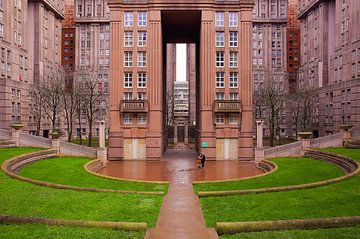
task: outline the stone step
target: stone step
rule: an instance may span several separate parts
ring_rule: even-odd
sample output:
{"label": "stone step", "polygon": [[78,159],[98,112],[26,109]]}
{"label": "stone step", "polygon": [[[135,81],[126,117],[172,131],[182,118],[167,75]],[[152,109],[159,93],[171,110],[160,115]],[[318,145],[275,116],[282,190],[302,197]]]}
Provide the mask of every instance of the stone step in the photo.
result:
{"label": "stone step", "polygon": [[11,140],[0,140],[0,146],[3,145],[8,145],[15,144],[15,141]]}

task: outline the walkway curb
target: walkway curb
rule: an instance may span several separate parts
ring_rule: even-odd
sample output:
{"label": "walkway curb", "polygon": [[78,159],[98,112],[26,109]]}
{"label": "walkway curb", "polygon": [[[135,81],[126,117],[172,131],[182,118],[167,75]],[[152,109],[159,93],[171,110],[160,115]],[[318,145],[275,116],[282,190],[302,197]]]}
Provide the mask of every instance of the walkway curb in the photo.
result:
{"label": "walkway curb", "polygon": [[[1,166],[1,170],[7,175],[12,178],[22,181],[34,184],[40,186],[58,189],[65,189],[79,191],[93,192],[110,193],[132,194],[151,195],[161,195],[161,196],[165,195],[165,192],[147,191],[138,191],[118,190],[108,189],[90,188],[74,186],[47,182],[33,179],[21,176],[16,173],[17,168],[15,169],[11,169],[11,165],[17,160],[21,158],[26,157],[25,161],[26,160],[30,160],[23,165],[25,165],[38,160],[45,159],[43,158],[36,158],[39,152],[43,153],[48,151],[52,153],[52,150],[45,150],[43,151],[35,152],[21,155],[11,158],[5,161]],[[46,154],[44,156],[48,158]]]}
{"label": "walkway curb", "polygon": [[301,229],[299,230],[308,229],[328,228],[345,227],[354,226],[360,224],[360,216],[352,216],[348,217],[343,217],[321,218],[310,219],[294,220],[285,220],[263,221],[237,222],[216,222],[216,229],[219,234],[231,234],[243,232],[254,232],[276,230],[290,230]]}
{"label": "walkway curb", "polygon": [[[294,185],[290,186],[272,187],[268,188],[250,189],[239,190],[219,191],[199,191],[198,194],[199,197],[206,197],[229,196],[235,195],[252,194],[256,194],[272,192],[278,192],[285,191],[298,190],[314,188],[331,184],[340,182],[355,176],[360,173],[360,164],[356,161],[349,158],[338,155],[321,152],[323,153],[350,161],[352,164],[356,165],[356,170],[346,175],[339,177],[327,180],[316,182],[306,184]],[[319,152],[321,151],[317,151],[315,152]]]}
{"label": "walkway curb", "polygon": [[236,179],[220,180],[204,181],[195,181],[194,180],[193,185],[197,184],[212,183],[218,183],[227,182],[240,181],[255,178],[266,176],[275,172],[278,168],[277,164],[271,161],[267,160],[264,160],[260,162],[259,163],[256,167],[264,171],[265,173],[258,175],[247,177],[240,178]]}
{"label": "walkway curb", "polygon": [[123,178],[119,178],[105,175],[97,173],[91,170],[91,167],[96,167],[96,164],[98,164],[102,162],[98,159],[95,159],[89,162],[84,165],[84,169],[89,173],[94,175],[98,177],[114,180],[121,181],[137,182],[144,183],[164,184],[169,184],[169,181],[152,181],[140,180]]}
{"label": "walkway curb", "polygon": [[145,231],[147,228],[147,223],[143,222],[121,222],[99,221],[93,221],[73,220],[51,219],[46,218],[24,217],[13,216],[5,215],[0,215],[0,224],[10,223],[11,224],[31,224],[29,223],[41,224],[57,226],[75,226],[93,228],[105,228],[117,230],[138,231]]}

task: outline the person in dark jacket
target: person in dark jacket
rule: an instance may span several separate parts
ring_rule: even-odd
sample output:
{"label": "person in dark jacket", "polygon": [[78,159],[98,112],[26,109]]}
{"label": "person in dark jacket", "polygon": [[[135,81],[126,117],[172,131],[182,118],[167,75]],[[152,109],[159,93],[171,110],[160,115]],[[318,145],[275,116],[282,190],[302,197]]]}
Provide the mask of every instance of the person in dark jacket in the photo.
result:
{"label": "person in dark jacket", "polygon": [[201,162],[201,168],[204,168],[205,166],[206,157],[204,153],[202,153],[200,154]]}

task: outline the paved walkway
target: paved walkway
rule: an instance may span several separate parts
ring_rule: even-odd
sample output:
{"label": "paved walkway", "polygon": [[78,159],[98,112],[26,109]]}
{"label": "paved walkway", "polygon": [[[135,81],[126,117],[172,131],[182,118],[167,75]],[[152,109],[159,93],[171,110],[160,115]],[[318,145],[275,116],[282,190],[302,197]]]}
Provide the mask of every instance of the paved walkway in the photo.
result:
{"label": "paved walkway", "polygon": [[121,178],[126,178],[151,181],[170,181],[168,193],[164,198],[160,211],[156,227],[147,231],[145,239],[216,239],[218,236],[215,229],[206,227],[199,200],[193,189],[192,182],[195,180],[215,180],[236,179],[260,174],[264,172],[256,167],[256,163],[250,162],[228,161],[206,161],[205,169],[198,169],[195,161],[196,155],[196,151],[180,148],[168,149],[162,160],[153,162],[149,161],[111,161],[106,168],[97,172],[103,174]]}
{"label": "paved walkway", "polygon": [[[192,185],[193,176],[191,172],[183,169],[194,168],[195,166],[193,158],[197,156],[190,151],[183,151],[178,155],[176,150],[170,151],[164,156],[173,162],[171,170],[172,176],[168,192],[163,202],[155,229],[149,229],[144,239],[214,239],[219,238],[214,228],[206,228],[204,217],[203,217],[199,199],[194,193]],[[181,155],[186,158],[180,159]],[[182,160],[188,161],[185,164]]]}

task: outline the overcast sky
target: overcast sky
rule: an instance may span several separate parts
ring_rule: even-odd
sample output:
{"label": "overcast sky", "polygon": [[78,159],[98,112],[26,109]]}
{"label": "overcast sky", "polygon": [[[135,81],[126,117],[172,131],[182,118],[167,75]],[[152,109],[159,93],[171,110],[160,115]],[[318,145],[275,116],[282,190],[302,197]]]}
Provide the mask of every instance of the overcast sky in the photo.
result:
{"label": "overcast sky", "polygon": [[186,44],[176,44],[176,81],[186,81]]}

